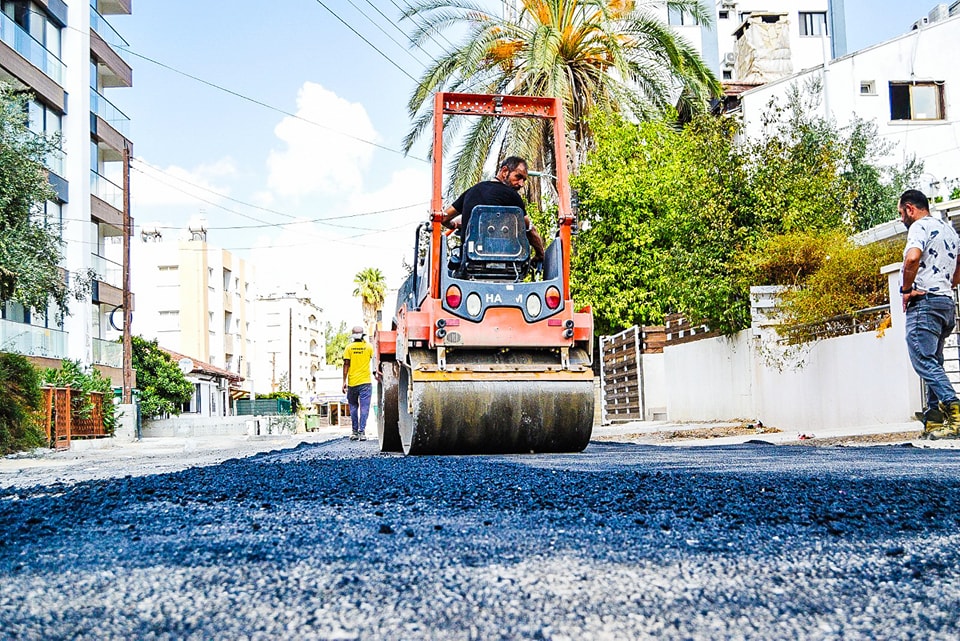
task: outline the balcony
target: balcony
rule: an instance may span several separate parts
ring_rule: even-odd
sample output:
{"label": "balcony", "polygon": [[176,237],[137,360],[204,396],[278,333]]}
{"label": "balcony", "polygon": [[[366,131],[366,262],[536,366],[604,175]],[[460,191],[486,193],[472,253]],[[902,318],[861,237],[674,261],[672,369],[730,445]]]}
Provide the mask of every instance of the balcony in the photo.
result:
{"label": "balcony", "polygon": [[91,194],[95,196],[121,213],[123,212],[123,189],[94,170],[91,170]]}
{"label": "balcony", "polygon": [[123,347],[121,343],[95,338],[92,340],[93,354],[93,364],[122,369],[123,365]]}
{"label": "balcony", "polygon": [[23,355],[59,359],[67,358],[67,341],[65,332],[0,319],[0,351],[17,353]]}
{"label": "balcony", "polygon": [[227,354],[231,354],[231,355],[235,353],[234,348],[234,339],[233,335],[229,334],[224,334],[224,353]]}
{"label": "balcony", "polygon": [[95,7],[102,14],[108,15],[121,14],[127,15],[131,14],[132,6],[132,0],[90,0],[91,7]]}
{"label": "balcony", "polygon": [[91,3],[90,12],[90,21],[91,27],[96,34],[118,54],[128,66],[132,66],[132,57],[129,52],[129,45],[125,39],[120,35]]}
{"label": "balcony", "polygon": [[64,65],[60,59],[27,33],[22,27],[4,13],[0,12],[0,39],[40,70],[48,77],[62,87],[64,80]]}
{"label": "balcony", "polygon": [[97,279],[103,282],[119,289],[123,289],[123,274],[122,265],[110,260],[96,254],[91,254],[92,264],[92,268],[97,275]]}
{"label": "balcony", "polygon": [[91,111],[95,114],[102,120],[125,138],[129,140],[130,119],[107,99],[93,88],[90,91]]}
{"label": "balcony", "polygon": [[225,312],[234,312],[233,298],[233,294],[229,292],[224,292],[223,297],[223,304]]}

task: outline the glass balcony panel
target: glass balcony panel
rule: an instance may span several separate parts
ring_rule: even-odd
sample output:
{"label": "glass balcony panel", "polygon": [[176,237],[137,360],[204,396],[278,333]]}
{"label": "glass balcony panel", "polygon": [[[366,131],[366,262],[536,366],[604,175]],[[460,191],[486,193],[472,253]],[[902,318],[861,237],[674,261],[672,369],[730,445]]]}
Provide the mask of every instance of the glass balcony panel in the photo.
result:
{"label": "glass balcony panel", "polygon": [[48,50],[8,16],[0,11],[0,39],[20,54],[58,84],[63,87],[64,65],[57,56]]}
{"label": "glass balcony panel", "polygon": [[122,290],[123,283],[122,274],[122,265],[110,260],[96,254],[92,254],[92,268],[97,275],[99,280]]}
{"label": "glass balcony panel", "polygon": [[0,320],[0,351],[11,352],[29,356],[45,357],[55,359],[63,359],[67,357],[66,340],[66,334],[60,330],[50,329],[15,322],[7,320]]}
{"label": "glass balcony panel", "polygon": [[123,367],[123,347],[121,343],[94,338],[92,342],[93,352],[93,363],[99,365],[120,369]]}
{"label": "glass balcony panel", "polygon": [[91,88],[91,111],[93,112],[126,138],[129,139],[129,127],[130,119],[107,99],[93,88]]}
{"label": "glass balcony panel", "polygon": [[91,170],[91,193],[99,198],[119,211],[123,212],[123,189],[95,171]]}
{"label": "glass balcony panel", "polygon": [[91,4],[90,11],[90,20],[92,30],[96,32],[126,63],[132,67],[132,57],[129,52],[129,44]]}

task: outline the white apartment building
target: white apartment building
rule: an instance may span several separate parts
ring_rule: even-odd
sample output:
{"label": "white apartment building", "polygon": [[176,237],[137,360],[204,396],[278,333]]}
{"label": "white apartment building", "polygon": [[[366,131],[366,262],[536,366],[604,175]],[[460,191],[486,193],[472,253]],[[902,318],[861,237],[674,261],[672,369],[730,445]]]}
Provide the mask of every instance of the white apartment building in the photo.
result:
{"label": "white apartment building", "polygon": [[951,191],[960,185],[960,70],[956,62],[960,57],[960,0],[949,7],[938,5],[928,18],[917,22],[913,30],[891,40],[833,60],[826,67],[820,66],[747,91],[740,96],[746,135],[756,136],[762,133],[762,116],[770,100],[776,98],[783,102],[791,86],[803,87],[810,79],[819,79],[823,84],[823,111],[842,126],[856,117],[877,123],[879,135],[885,140],[895,143],[889,162],[897,164],[912,156],[924,160],[924,172],[920,187],[930,196],[949,199]]}
{"label": "white apartment building", "polygon": [[846,54],[846,39],[843,0],[705,0],[708,6],[712,5],[713,26],[700,25],[688,15],[673,10],[661,9],[662,16],[671,27],[695,47],[720,80],[730,82],[761,84],[821,64],[826,60]]}
{"label": "white apartment building", "polygon": [[257,337],[257,354],[254,366],[254,374],[258,392],[293,391],[306,403],[317,390],[317,374],[325,365],[325,338],[321,322],[322,309],[312,301],[310,293],[305,285],[298,285],[288,290],[278,289],[257,298],[257,320],[255,333]]}
{"label": "white apartment building", "polygon": [[37,132],[63,134],[62,157],[48,159],[49,178],[57,197],[44,205],[47,218],[61,226],[65,247],[64,267],[69,277],[92,270],[96,273],[91,295],[85,301],[73,301],[70,315],[59,325],[52,310],[29,310],[13,302],[0,306],[0,349],[20,353],[45,366],[55,366],[66,357],[96,366],[119,385],[122,379],[122,347],[113,341],[120,334],[111,324],[111,318],[122,322],[122,311],[114,313],[122,305],[123,291],[120,245],[124,223],[122,165],[124,147],[133,150],[129,135],[129,119],[105,96],[115,88],[132,87],[132,71],[127,44],[110,23],[114,16],[131,14],[131,0],[95,0],[66,3],[62,0],[0,0],[0,79],[31,96],[28,111],[30,128]]}
{"label": "white apartment building", "polygon": [[[252,328],[255,302],[253,269],[230,252],[208,245],[205,225],[201,222],[191,224],[187,238],[183,240],[152,226],[142,227],[132,249],[132,273],[133,289],[141,292],[132,327],[135,334],[157,340],[160,346],[249,379],[249,364],[254,352]],[[244,387],[249,390],[250,381],[246,380]]]}

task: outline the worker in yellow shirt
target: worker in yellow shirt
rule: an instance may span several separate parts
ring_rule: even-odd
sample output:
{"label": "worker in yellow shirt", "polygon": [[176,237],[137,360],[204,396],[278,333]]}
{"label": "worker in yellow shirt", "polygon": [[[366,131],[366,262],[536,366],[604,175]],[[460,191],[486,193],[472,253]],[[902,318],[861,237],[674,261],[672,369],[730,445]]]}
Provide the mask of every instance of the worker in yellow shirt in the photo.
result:
{"label": "worker in yellow shirt", "polygon": [[363,339],[365,334],[363,326],[354,326],[352,330],[352,342],[346,347],[343,357],[343,390],[346,394],[350,412],[352,427],[351,440],[366,441],[365,428],[368,415],[372,391],[371,368],[373,347]]}

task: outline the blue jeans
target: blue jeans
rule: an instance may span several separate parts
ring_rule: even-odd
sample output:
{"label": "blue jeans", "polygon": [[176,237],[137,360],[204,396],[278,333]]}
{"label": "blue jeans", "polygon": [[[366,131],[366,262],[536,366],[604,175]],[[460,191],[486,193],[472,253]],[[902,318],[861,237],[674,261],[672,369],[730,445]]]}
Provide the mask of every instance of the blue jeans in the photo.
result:
{"label": "blue jeans", "polygon": [[364,432],[369,412],[370,403],[372,392],[372,384],[368,383],[355,386],[347,386],[347,399],[349,407],[353,433],[359,433]]}
{"label": "blue jeans", "polygon": [[925,383],[927,392],[927,408],[938,408],[938,401],[948,402],[957,400],[956,392],[943,367],[943,357],[944,341],[954,330],[956,319],[956,310],[953,295],[928,295],[923,299],[909,303],[906,312],[906,340],[910,359],[914,369]]}

